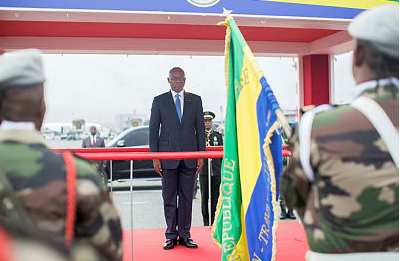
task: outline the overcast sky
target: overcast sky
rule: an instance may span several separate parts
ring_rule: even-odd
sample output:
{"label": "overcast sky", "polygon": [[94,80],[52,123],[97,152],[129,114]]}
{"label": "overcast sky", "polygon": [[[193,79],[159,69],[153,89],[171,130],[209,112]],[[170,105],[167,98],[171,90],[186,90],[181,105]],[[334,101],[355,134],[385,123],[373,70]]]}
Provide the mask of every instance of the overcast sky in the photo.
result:
{"label": "overcast sky", "polygon": [[[148,119],[153,97],[169,90],[169,85],[167,81],[168,71],[173,67],[178,66],[184,69],[186,76],[185,90],[198,94],[202,97],[204,110],[210,110],[216,113],[219,118],[224,117],[226,106],[226,90],[224,77],[224,57],[216,56],[206,56],[130,55],[52,54],[43,55],[46,80],[46,95],[47,109],[46,122],[69,122],[73,119],[84,119],[88,122],[95,122],[103,124],[115,124],[115,115],[133,112]],[[298,102],[297,89],[298,71],[292,57],[258,57],[257,60],[283,109],[295,109]],[[339,74],[349,74],[350,55],[337,57],[339,67],[335,70]],[[336,103],[346,100],[346,94],[343,90],[349,83],[349,76],[337,82],[341,86],[336,93]],[[222,105],[223,111],[219,110]]]}

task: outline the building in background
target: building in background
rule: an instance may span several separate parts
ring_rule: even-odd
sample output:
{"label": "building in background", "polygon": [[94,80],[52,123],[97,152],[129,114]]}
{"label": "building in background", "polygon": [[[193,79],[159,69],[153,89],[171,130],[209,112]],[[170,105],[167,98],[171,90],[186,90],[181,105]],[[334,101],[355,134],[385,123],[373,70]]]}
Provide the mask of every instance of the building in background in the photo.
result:
{"label": "building in background", "polygon": [[84,120],[74,120],[71,122],[62,122],[44,123],[41,130],[42,135],[45,139],[49,139],[51,140],[55,139],[70,140],[80,140],[87,136],[90,130],[90,126],[95,126],[100,136],[105,139],[110,139],[116,135],[116,131],[111,128],[104,126],[100,124],[91,122],[87,122]]}
{"label": "building in background", "polygon": [[136,127],[141,126],[146,124],[144,123],[148,123],[148,118],[146,121],[145,115],[139,114],[138,115],[134,109],[133,113],[123,114],[117,114],[115,117],[115,128],[120,132],[132,127]]}

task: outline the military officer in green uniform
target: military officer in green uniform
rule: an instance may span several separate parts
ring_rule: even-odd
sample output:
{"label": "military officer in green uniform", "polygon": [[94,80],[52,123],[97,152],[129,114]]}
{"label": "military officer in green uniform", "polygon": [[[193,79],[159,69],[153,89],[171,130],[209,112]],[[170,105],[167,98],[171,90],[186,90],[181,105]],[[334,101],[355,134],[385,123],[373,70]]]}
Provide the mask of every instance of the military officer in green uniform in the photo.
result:
{"label": "military officer in green uniform", "polygon": [[[44,88],[44,79],[41,55],[38,50],[21,50],[0,55],[0,168],[11,185],[21,205],[34,225],[41,231],[46,231],[55,241],[65,244],[67,236],[68,226],[73,229],[73,245],[77,242],[93,246],[104,260],[122,260],[122,232],[119,215],[110,198],[109,194],[95,170],[84,160],[72,157],[71,164],[67,164],[63,156],[55,153],[49,149],[39,132],[41,128],[45,113]],[[77,192],[75,201],[67,197],[66,170],[67,166],[73,166],[77,174],[76,187],[68,190]],[[67,225],[67,202],[76,202],[74,217]]]}
{"label": "military officer in green uniform", "polygon": [[[221,180],[221,168],[222,158],[214,158],[214,159],[204,159],[204,164],[199,176],[201,196],[201,207],[204,225],[204,226],[208,226],[212,224],[214,220],[217,202],[218,202],[219,192]],[[214,113],[209,111],[205,111],[204,114],[206,141],[206,146],[223,146],[223,139],[222,135],[218,132],[213,130],[212,126],[215,115]],[[209,223],[209,189],[208,185],[209,181],[208,176],[208,166],[210,167],[210,180],[211,196],[210,207],[211,220]],[[210,164],[208,165],[208,160],[210,161]]]}
{"label": "military officer in green uniform", "polygon": [[310,249],[306,256],[307,260],[364,260],[368,261],[379,260],[398,260],[399,240],[399,172],[398,149],[399,107],[399,11],[398,5],[383,5],[361,12],[349,25],[348,31],[355,40],[352,67],[353,76],[357,84],[356,88],[358,95],[351,104],[335,107],[318,107],[304,114],[292,139],[290,147],[292,154],[289,165],[283,173],[281,187],[287,205],[296,209],[304,225]]}

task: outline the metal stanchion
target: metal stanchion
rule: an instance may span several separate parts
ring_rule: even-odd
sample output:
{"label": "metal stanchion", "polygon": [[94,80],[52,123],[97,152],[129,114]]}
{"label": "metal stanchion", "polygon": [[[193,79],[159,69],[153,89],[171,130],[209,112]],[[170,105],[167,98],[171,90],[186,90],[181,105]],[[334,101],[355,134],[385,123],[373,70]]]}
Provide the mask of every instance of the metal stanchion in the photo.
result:
{"label": "metal stanchion", "polygon": [[110,160],[110,191],[112,195],[113,189],[113,176],[112,172],[113,174],[112,167],[112,160]]}
{"label": "metal stanchion", "polygon": [[134,251],[133,246],[133,182],[132,184],[133,178],[133,160],[131,160],[130,163],[130,186],[131,202],[130,200],[131,208],[131,243],[131,255],[132,259],[131,260],[133,261],[134,259],[133,255]]}
{"label": "metal stanchion", "polygon": [[211,208],[211,199],[212,201],[211,192],[211,163],[212,159],[210,158],[208,158],[208,176],[208,205],[209,219],[208,224],[209,222],[209,226],[211,229],[211,215],[212,217]]}

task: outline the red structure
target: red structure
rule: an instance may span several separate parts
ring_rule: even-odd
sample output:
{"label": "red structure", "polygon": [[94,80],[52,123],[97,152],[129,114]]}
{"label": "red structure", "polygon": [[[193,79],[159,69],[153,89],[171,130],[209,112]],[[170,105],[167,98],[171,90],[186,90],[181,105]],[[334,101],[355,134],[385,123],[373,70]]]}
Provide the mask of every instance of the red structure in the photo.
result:
{"label": "red structure", "polygon": [[318,54],[316,55],[309,55],[303,56],[304,87],[304,105],[318,105],[322,104],[329,103],[330,99],[330,94],[329,63],[329,55],[324,55]]}
{"label": "red structure", "polygon": [[[100,1],[101,4],[83,9],[75,0],[66,1],[66,6],[55,7],[53,2],[45,0],[31,6],[23,1],[14,1],[5,6],[12,5],[16,7],[0,7],[0,49],[9,50],[25,48],[37,48],[46,53],[96,53],[127,54],[216,55],[223,55],[225,30],[224,26],[216,25],[226,17],[217,12],[219,5],[228,6],[232,9],[245,11],[246,15],[237,13],[233,15],[250,47],[256,56],[291,56],[299,59],[300,81],[299,87],[300,105],[318,104],[330,102],[332,81],[332,55],[347,52],[352,49],[352,41],[346,30],[350,19],[326,18],[316,6],[288,4],[296,14],[309,8],[311,17],[301,17],[282,14],[285,3],[278,3],[269,9],[271,3],[266,1],[234,1],[222,0],[215,6],[204,8],[193,7],[184,0],[169,1],[172,8],[163,1],[159,1],[161,8],[139,3],[132,7],[122,1],[116,1],[115,6],[107,6],[118,10],[105,10],[109,1]],[[343,12],[334,7],[330,7],[329,13],[343,18]],[[262,14],[274,12],[278,16]],[[69,4],[75,9],[68,9]],[[347,11],[349,16],[354,16]]]}

